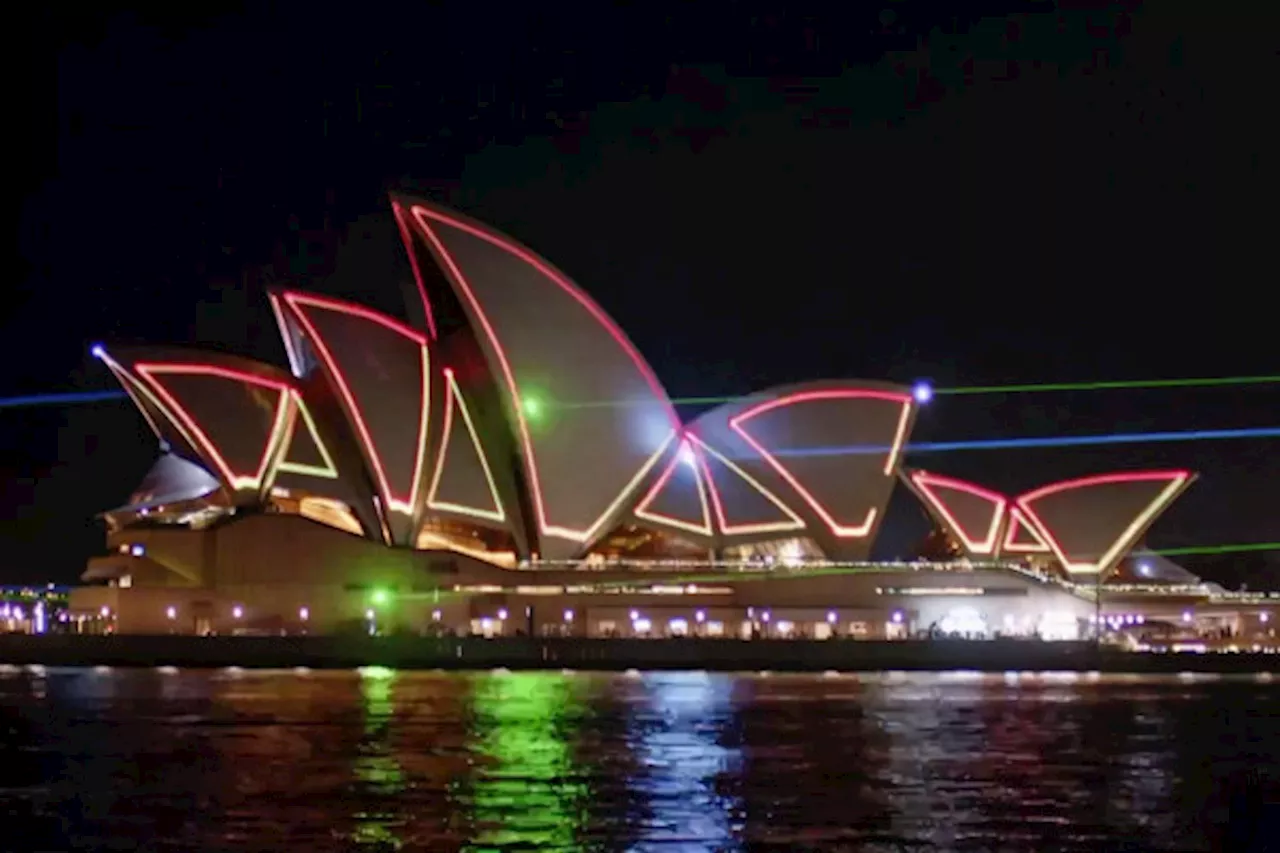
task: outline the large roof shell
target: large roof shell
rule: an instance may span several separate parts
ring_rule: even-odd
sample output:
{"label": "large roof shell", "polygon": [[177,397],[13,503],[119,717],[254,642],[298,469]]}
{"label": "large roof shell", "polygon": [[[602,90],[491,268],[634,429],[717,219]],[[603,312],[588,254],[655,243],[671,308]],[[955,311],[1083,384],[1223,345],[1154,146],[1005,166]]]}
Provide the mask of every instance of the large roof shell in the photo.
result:
{"label": "large roof shell", "polygon": [[515,430],[541,556],[552,560],[580,555],[626,512],[642,482],[676,439],[680,425],[672,405],[649,365],[614,321],[564,273],[511,238],[459,214],[422,200],[398,197],[394,200],[401,218],[435,258],[468,319],[502,395],[503,405]]}
{"label": "large roof shell", "polygon": [[920,470],[904,471],[902,477],[942,528],[963,548],[967,556],[1017,558],[1035,555],[1052,557],[1072,576],[1106,575],[1114,571],[1157,519],[1195,479],[1193,472],[1182,470],[1118,471],[1051,483],[1012,498],[973,483]]}
{"label": "large roof shell", "polygon": [[114,347],[104,357],[162,441],[180,455],[197,462],[218,479],[237,504],[261,503],[272,485],[276,465],[289,436],[294,416],[294,389],[291,377],[273,366],[230,355],[177,348],[151,347]]}
{"label": "large roof shell", "polygon": [[[689,427],[688,438],[709,480],[719,542],[723,545],[804,535],[816,541],[831,558],[865,560],[883,517],[915,418],[916,406],[909,389],[886,382],[833,380],[786,385],[755,394],[706,412]],[[758,509],[754,519],[747,514],[748,500]],[[743,511],[736,516],[731,505],[736,501]]]}

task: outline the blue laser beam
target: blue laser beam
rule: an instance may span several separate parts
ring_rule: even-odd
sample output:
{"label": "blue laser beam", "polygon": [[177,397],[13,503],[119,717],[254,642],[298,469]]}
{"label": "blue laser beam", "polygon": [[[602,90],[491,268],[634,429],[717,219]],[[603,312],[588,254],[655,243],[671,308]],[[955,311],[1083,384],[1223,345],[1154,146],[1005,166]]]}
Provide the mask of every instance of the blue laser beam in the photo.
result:
{"label": "blue laser beam", "polygon": [[1059,436],[921,443],[908,445],[907,452],[919,453],[974,450],[990,450],[1077,446],[1093,446],[1117,444],[1272,438],[1280,438],[1280,427],[1209,430],[1158,431],[1142,433],[1122,433],[1076,436]]}
{"label": "blue laser beam", "polygon": [[[1147,443],[1280,438],[1280,427],[1210,430],[1196,430],[1069,436],[1056,436],[913,443],[907,445],[904,450],[909,454],[968,451],[983,451]],[[791,457],[832,456],[888,453],[892,448],[888,445],[849,445],[794,449],[782,449],[773,453],[776,457]]]}
{"label": "blue laser beam", "polygon": [[[910,443],[903,450],[909,454],[973,451],[985,451],[1149,443],[1280,438],[1280,427],[1234,429],[1167,431],[1066,436],[1053,436]],[[30,395],[0,398],[0,409],[39,406],[108,402],[128,399],[123,391],[96,391]],[[773,454],[780,457],[812,457],[887,453],[892,449],[887,445],[849,445],[779,450]]]}
{"label": "blue laser beam", "polygon": [[0,409],[26,407],[60,405],[103,402],[127,399],[127,393],[120,391],[99,391],[97,392],[84,392],[50,393],[0,398]]}

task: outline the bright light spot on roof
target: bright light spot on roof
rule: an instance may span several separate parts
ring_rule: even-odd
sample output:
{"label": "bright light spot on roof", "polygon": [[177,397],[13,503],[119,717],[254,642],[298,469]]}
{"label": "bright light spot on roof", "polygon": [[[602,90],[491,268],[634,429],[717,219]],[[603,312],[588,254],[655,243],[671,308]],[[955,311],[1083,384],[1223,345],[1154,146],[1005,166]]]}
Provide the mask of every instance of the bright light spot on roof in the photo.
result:
{"label": "bright light spot on roof", "polygon": [[530,418],[535,419],[539,417],[543,411],[543,405],[541,400],[535,396],[527,396],[522,399],[522,408],[525,415]]}
{"label": "bright light spot on roof", "polygon": [[695,465],[696,461],[695,453],[687,442],[681,445],[679,452],[679,458],[681,462],[691,467]]}
{"label": "bright light spot on roof", "polygon": [[90,352],[93,357],[100,360],[104,358],[106,354],[105,347],[101,344],[95,344],[90,348]]}
{"label": "bright light spot on roof", "polygon": [[1139,574],[1144,577],[1151,577],[1152,573],[1152,566],[1148,563],[1144,562],[1139,564],[1138,569]]}
{"label": "bright light spot on roof", "polygon": [[934,395],[933,387],[927,382],[922,381],[916,383],[913,388],[912,393],[915,400],[921,404],[926,404],[931,401]]}

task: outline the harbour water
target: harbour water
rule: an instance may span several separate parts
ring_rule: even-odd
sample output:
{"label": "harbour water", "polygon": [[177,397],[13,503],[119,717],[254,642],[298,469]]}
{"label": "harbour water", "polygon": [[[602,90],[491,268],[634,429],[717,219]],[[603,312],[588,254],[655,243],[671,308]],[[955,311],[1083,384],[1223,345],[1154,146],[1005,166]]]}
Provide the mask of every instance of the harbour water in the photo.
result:
{"label": "harbour water", "polygon": [[1233,792],[1250,776],[1263,788],[1280,776],[1280,678],[1264,676],[917,673],[848,674],[503,672],[275,671],[9,667],[0,670],[0,792],[5,850],[307,851],[594,850],[1113,850],[1221,850]]}

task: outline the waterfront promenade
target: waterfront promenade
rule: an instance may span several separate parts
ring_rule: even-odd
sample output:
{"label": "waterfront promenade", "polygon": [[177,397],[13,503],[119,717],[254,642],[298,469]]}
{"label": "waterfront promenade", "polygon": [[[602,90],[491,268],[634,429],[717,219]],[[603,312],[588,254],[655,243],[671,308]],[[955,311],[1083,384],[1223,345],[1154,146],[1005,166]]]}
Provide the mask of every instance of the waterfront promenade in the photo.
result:
{"label": "waterfront promenade", "polygon": [[1086,642],[986,641],[938,640],[904,641],[704,640],[694,639],[648,640],[566,638],[456,638],[315,636],[247,637],[31,635],[0,635],[0,664],[62,666],[148,666],[278,668],[346,668],[375,665],[405,669],[478,669],[500,667],[515,669],[778,671],[800,672],[909,670],[920,671],[971,670],[988,672],[1049,671],[1164,673],[1190,672],[1247,673],[1280,671],[1280,655],[1252,653],[1135,653],[1102,648]]}

